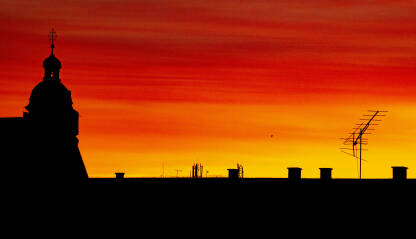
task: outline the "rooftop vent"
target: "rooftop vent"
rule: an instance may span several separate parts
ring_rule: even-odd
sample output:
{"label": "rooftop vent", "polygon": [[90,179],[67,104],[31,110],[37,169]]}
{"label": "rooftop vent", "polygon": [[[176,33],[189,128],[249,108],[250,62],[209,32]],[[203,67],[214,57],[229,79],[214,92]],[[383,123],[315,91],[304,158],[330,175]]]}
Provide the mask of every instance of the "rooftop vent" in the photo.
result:
{"label": "rooftop vent", "polygon": [[302,168],[296,167],[289,167],[288,170],[288,176],[289,180],[291,180],[296,181],[301,179],[301,172]]}

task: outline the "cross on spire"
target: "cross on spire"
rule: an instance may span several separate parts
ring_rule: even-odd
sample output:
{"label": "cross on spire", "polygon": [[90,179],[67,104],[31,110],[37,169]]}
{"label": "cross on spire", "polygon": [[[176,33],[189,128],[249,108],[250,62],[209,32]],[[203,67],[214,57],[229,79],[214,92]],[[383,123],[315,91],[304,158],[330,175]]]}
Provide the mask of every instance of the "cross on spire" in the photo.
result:
{"label": "cross on spire", "polygon": [[50,41],[51,41],[51,54],[53,54],[54,45],[54,41],[56,41],[57,37],[57,35],[54,29],[52,28],[48,36]]}

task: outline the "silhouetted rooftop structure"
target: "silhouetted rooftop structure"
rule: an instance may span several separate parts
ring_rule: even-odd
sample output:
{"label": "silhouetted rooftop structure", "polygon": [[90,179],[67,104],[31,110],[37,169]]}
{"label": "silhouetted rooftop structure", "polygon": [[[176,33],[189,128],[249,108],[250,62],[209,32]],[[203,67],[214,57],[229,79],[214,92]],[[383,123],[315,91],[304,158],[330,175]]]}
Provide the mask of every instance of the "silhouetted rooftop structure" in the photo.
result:
{"label": "silhouetted rooftop structure", "polygon": [[394,166],[392,167],[393,171],[393,180],[400,181],[405,181],[407,178],[407,167],[399,166]]}
{"label": "silhouetted rooftop structure", "polygon": [[289,167],[288,170],[288,176],[289,180],[296,181],[296,180],[300,180],[301,178],[301,171],[302,169],[298,167]]}
{"label": "silhouetted rooftop structure", "polygon": [[330,180],[332,177],[332,168],[320,168],[320,179],[323,180]]}
{"label": "silhouetted rooftop structure", "polygon": [[124,179],[125,173],[123,172],[116,172],[115,175],[116,175],[116,179]]}
{"label": "silhouetted rooftop structure", "polygon": [[88,178],[87,173],[78,148],[78,121],[79,115],[77,111],[73,109],[73,102],[71,96],[71,92],[63,85],[59,76],[59,72],[62,66],[60,61],[56,57],[53,51],[56,38],[55,32],[52,30],[50,35],[51,41],[51,53],[49,57],[44,60],[43,65],[45,72],[43,80],[35,86],[29,99],[29,104],[25,107],[27,111],[23,113],[23,117],[7,118],[0,119],[0,127],[7,129],[0,145],[3,153],[8,155],[8,162],[12,165],[16,165],[20,164],[20,168],[25,168],[23,175],[35,179],[50,179],[70,181],[76,181]]}
{"label": "silhouetted rooftop structure", "polygon": [[227,169],[228,171],[228,178],[234,179],[238,179],[239,177],[239,169]]}

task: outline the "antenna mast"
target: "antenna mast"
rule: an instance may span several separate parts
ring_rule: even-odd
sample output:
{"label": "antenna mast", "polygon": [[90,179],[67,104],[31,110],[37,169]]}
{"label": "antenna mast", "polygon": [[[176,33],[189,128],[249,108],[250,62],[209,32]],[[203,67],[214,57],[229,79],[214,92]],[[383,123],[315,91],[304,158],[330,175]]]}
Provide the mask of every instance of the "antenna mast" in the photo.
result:
{"label": "antenna mast", "polygon": [[[357,124],[358,127],[353,128],[354,131],[346,138],[340,138],[344,140],[343,145],[352,145],[352,148],[340,148],[342,152],[352,156],[359,160],[359,178],[362,179],[362,160],[367,161],[362,158],[362,152],[367,150],[361,147],[368,144],[368,140],[362,136],[366,134],[372,134],[366,131],[375,130],[369,127],[375,125],[379,125],[371,122],[382,121],[375,117],[385,116],[387,115],[379,113],[384,113],[389,111],[373,110],[368,110],[371,114],[363,115],[368,118],[359,119],[364,122]],[[351,150],[351,153],[343,151],[345,150]]]}

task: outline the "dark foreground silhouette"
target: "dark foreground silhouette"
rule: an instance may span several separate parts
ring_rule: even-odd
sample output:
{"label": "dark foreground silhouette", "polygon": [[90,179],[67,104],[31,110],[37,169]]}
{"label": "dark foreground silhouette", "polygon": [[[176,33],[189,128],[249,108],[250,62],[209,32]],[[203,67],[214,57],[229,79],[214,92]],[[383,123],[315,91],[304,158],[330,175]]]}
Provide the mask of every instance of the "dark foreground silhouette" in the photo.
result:
{"label": "dark foreground silhouette", "polygon": [[77,111],[73,109],[73,104],[70,91],[63,85],[59,77],[59,73],[61,68],[61,62],[54,56],[54,32],[52,32],[51,54],[43,61],[44,74],[43,81],[34,87],[30,96],[29,103],[26,107],[27,112],[23,112],[23,117],[5,118],[0,118],[0,129],[2,133],[0,144],[3,157],[3,164],[7,177],[16,179],[23,178],[33,180],[43,180],[45,183],[51,180],[74,182],[80,182],[85,181],[88,177],[78,146],[78,120],[79,116]]}

